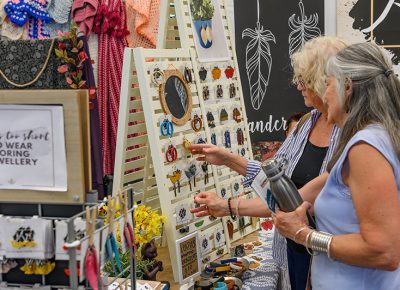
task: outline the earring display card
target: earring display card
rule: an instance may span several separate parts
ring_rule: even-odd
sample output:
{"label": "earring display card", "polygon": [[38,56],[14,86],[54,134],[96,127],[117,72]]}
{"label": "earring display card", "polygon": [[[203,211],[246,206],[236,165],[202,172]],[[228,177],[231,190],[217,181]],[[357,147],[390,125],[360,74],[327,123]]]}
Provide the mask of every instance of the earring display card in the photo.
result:
{"label": "earring display card", "polygon": [[0,227],[5,231],[1,236],[2,243],[6,254],[6,258],[15,258],[38,259],[43,260],[51,258],[54,256],[54,237],[52,225],[52,221],[39,218],[36,217],[27,219],[8,217],[0,217]]}
{"label": "earring display card", "polygon": [[[67,223],[62,220],[60,221],[55,221],[55,225],[56,241],[55,248],[56,260],[69,260],[68,249],[63,245],[68,241],[67,227]],[[86,222],[81,219],[75,219],[74,222],[75,234],[76,240],[80,240],[84,237],[86,229]],[[79,258],[81,253],[80,249],[82,248],[79,245],[76,249],[77,260]]]}
{"label": "earring display card", "polygon": [[201,235],[200,239],[201,251],[203,256],[207,254],[212,250],[214,246],[213,247],[212,235],[208,234],[204,234],[206,235]]}
{"label": "earring display card", "polygon": [[191,206],[188,204],[180,204],[182,205],[178,205],[175,210],[176,214],[176,219],[177,225],[180,225],[185,224],[191,221],[193,216],[190,211]]}
{"label": "earring display card", "polygon": [[225,244],[225,239],[224,230],[222,225],[219,225],[219,226],[215,228],[215,232],[214,236],[215,246],[217,248],[219,248]]}

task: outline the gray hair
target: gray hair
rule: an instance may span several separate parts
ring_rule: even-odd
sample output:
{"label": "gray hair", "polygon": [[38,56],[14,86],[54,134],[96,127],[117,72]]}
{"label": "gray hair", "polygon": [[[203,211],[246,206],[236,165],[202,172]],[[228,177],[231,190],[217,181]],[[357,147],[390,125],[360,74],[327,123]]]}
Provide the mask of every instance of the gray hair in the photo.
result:
{"label": "gray hair", "polygon": [[[393,143],[397,155],[400,159],[400,134],[398,133],[400,129],[400,81],[393,72],[392,63],[383,50],[375,44],[370,42],[351,45],[344,49],[330,59],[327,63],[325,70],[326,75],[335,77],[337,84],[337,91],[342,112],[347,112],[348,116],[343,126],[336,151],[332,158],[328,168],[330,170],[339,158],[349,140],[358,132],[370,124],[377,123],[382,125],[387,131]],[[350,79],[352,83],[352,94],[346,100],[345,91],[346,82]]]}

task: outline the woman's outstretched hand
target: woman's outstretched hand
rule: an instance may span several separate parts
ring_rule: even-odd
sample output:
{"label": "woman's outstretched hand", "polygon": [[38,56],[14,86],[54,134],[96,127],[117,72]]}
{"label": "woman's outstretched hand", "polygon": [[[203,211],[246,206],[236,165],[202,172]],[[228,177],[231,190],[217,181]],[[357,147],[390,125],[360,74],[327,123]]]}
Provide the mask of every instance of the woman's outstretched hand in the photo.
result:
{"label": "woman's outstretched hand", "polygon": [[201,192],[194,197],[194,202],[200,206],[192,209],[191,208],[191,212],[195,214],[196,217],[211,216],[217,217],[221,217],[229,215],[228,204],[227,206],[227,201],[219,197],[216,193],[212,192]]}
{"label": "woman's outstretched hand", "polygon": [[211,164],[216,165],[224,165],[228,166],[230,155],[232,155],[232,153],[226,149],[225,148],[221,148],[215,145],[211,144],[192,144],[188,147],[192,154],[197,155],[202,155],[197,157],[198,162],[199,161],[206,161]]}

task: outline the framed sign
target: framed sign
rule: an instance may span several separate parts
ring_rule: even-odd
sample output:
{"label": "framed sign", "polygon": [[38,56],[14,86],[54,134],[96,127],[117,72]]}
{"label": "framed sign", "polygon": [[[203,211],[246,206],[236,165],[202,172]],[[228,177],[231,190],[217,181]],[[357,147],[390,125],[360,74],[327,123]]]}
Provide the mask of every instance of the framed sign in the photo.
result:
{"label": "framed sign", "polygon": [[227,41],[223,24],[219,1],[217,0],[192,0],[188,1],[190,17],[192,21],[193,34],[195,46],[198,56],[198,62],[228,61],[230,58]]}
{"label": "framed sign", "polygon": [[176,241],[177,260],[178,264],[179,284],[184,284],[191,279],[201,274],[201,257],[199,237],[198,232],[195,232]]}
{"label": "framed sign", "polygon": [[15,189],[32,190],[55,191],[67,191],[67,177],[66,156],[64,136],[64,128],[63,107],[54,105],[20,105],[0,104],[0,189]]}
{"label": "framed sign", "polygon": [[80,204],[85,202],[85,193],[90,190],[90,143],[88,98],[87,91],[71,90],[20,90],[2,90],[0,96],[0,201],[4,202],[49,203]]}

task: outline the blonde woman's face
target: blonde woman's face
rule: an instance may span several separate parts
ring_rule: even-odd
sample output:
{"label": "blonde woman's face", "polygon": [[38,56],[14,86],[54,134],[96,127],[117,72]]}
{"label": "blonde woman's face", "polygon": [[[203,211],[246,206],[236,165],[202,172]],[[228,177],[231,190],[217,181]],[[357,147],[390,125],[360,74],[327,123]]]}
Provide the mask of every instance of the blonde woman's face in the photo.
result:
{"label": "blonde woman's face", "polygon": [[308,107],[312,107],[314,108],[322,103],[321,100],[317,94],[312,89],[308,88],[307,87],[304,83],[304,82],[299,81],[297,84],[297,88],[301,93],[304,99],[305,106]]}

